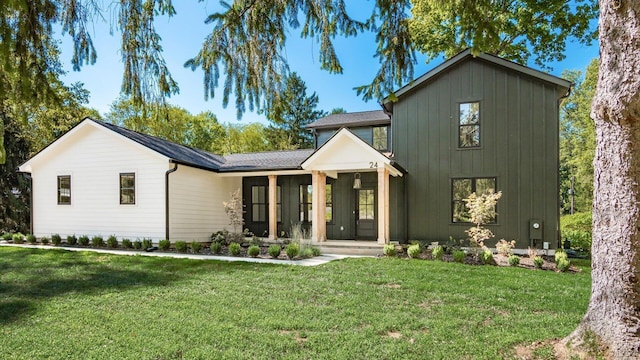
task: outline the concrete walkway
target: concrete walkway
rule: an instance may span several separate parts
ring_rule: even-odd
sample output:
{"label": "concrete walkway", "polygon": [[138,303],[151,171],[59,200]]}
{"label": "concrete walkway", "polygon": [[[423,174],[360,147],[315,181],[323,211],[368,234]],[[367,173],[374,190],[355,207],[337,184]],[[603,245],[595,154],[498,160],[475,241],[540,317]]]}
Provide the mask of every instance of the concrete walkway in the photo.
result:
{"label": "concrete walkway", "polygon": [[47,245],[11,244],[4,242],[0,242],[0,246],[28,248],[41,249],[54,249],[70,251],[87,251],[106,254],[136,256],[165,257],[181,259],[212,260],[235,262],[263,263],[284,265],[315,266],[327,263],[334,260],[338,260],[346,258],[357,258],[366,256],[354,255],[348,255],[326,254],[308,259],[296,260],[284,260],[246,257],[238,257],[211,255],[202,255],[178,253],[152,252],[129,250],[105,249],[99,249],[88,247],[82,247],[84,248]]}

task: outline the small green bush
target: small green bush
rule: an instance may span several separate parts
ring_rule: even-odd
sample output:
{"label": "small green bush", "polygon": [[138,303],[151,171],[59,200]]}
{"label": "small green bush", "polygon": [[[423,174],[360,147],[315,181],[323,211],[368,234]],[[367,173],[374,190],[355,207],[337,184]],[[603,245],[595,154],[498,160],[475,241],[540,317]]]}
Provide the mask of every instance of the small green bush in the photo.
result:
{"label": "small green bush", "polygon": [[569,259],[565,257],[566,258],[561,258],[557,261],[556,265],[557,269],[561,271],[562,272],[566,272],[570,267],[570,263]]}
{"label": "small green bush", "polygon": [[138,239],[133,242],[133,248],[137,250],[138,250],[142,249],[143,245],[142,241],[139,239]]}
{"label": "small green bush", "polygon": [[68,245],[76,245],[78,240],[76,236],[74,235],[69,235],[68,237],[67,235],[66,241]]}
{"label": "small green bush", "polygon": [[442,246],[438,245],[432,249],[432,258],[435,260],[442,260],[444,254],[444,250]]}
{"label": "small green bush", "polygon": [[466,257],[466,253],[464,251],[460,250],[455,250],[452,252],[453,260],[454,262],[463,263],[464,263]]}
{"label": "small green bush", "polygon": [[285,247],[285,252],[288,258],[291,259],[295,258],[299,253],[299,247],[298,243],[292,242]]}
{"label": "small green bush", "polygon": [[38,241],[37,240],[35,236],[36,235],[30,234],[26,237],[27,242],[29,242],[30,244],[34,244]]}
{"label": "small green bush", "polygon": [[410,245],[407,250],[407,253],[410,258],[415,258],[419,257],[420,253],[421,253],[421,249],[419,244],[412,244],[414,245]]}
{"label": "small green bush", "polygon": [[104,241],[102,237],[100,236],[95,236],[91,238],[91,243],[93,247],[100,247],[104,246]]}
{"label": "small green bush", "polygon": [[241,253],[241,246],[239,243],[233,242],[231,243],[230,243],[228,247],[229,253],[233,256],[239,256]]}
{"label": "small green bush", "polygon": [[322,255],[321,254],[321,249],[318,247],[313,246],[312,248],[311,246],[312,253],[314,257]]}
{"label": "small green bush", "polygon": [[560,222],[561,235],[563,243],[567,241],[569,242],[571,248],[581,251],[590,252],[592,241],[592,212],[579,212],[572,215],[565,215],[561,217]]}
{"label": "small green bush", "polygon": [[391,244],[385,244],[383,248],[383,254],[388,257],[391,257],[396,255],[396,252],[395,245]]}
{"label": "small green bush", "polygon": [[211,252],[214,254],[220,254],[222,250],[222,244],[218,242],[212,242],[210,248]]}
{"label": "small green bush", "polygon": [[113,248],[117,248],[118,246],[118,241],[115,235],[112,235],[108,237],[107,242],[108,247]]}
{"label": "small green bush", "polygon": [[257,245],[252,245],[248,248],[247,253],[249,257],[256,258],[260,253],[260,247]]}
{"label": "small green bush", "polygon": [[11,233],[5,233],[2,235],[2,239],[6,241],[9,241],[13,239],[13,234]]}
{"label": "small green bush", "polygon": [[314,257],[312,248],[309,247],[305,247],[301,252],[300,256],[303,258],[310,258]]}
{"label": "small green bush", "polygon": [[160,250],[165,251],[169,250],[170,248],[171,243],[170,240],[165,239],[159,241],[158,246]]}
{"label": "small green bush", "polygon": [[126,238],[122,240],[122,247],[126,249],[130,249],[133,248],[133,245],[130,239],[126,239]]}
{"label": "small green bush", "polygon": [[82,246],[88,246],[90,241],[89,237],[87,235],[83,235],[78,238],[78,244]]}
{"label": "small green bush", "polygon": [[15,233],[17,234],[13,234],[12,239],[14,244],[22,244],[24,241],[24,235],[20,233]]}
{"label": "small green bush", "polygon": [[52,244],[57,246],[61,244],[62,240],[60,235],[58,234],[53,234],[51,238],[51,240]]}
{"label": "small green bush", "polygon": [[556,263],[562,258],[567,259],[568,257],[564,249],[557,249],[555,253],[554,258]]}
{"label": "small green bush", "polygon": [[175,250],[181,253],[185,253],[187,250],[187,243],[184,241],[176,241],[175,244]]}
{"label": "small green bush", "polygon": [[202,248],[202,244],[200,242],[194,241],[190,244],[191,251],[196,254],[200,252]]}
{"label": "small green bush", "polygon": [[542,268],[544,261],[542,257],[540,256],[535,256],[533,259],[533,263],[536,268]]}
{"label": "small green bush", "polygon": [[280,254],[282,249],[280,245],[274,244],[273,244],[269,246],[268,251],[269,255],[273,258],[278,258]]}
{"label": "small green bush", "polygon": [[49,242],[49,238],[48,238],[45,236],[43,236],[40,240],[43,245],[47,245]]}
{"label": "small green bush", "polygon": [[222,230],[216,232],[211,235],[211,241],[214,242],[221,243],[219,244],[224,245],[228,244],[227,239],[229,232],[226,230]]}
{"label": "small green bush", "polygon": [[487,248],[486,248],[482,251],[481,256],[481,258],[484,264],[492,264],[494,259],[492,251]]}
{"label": "small green bush", "polygon": [[153,245],[153,244],[152,240],[148,238],[144,238],[142,241],[142,249],[146,250],[147,249],[151,248]]}
{"label": "small green bush", "polygon": [[520,257],[516,255],[510,255],[508,258],[508,264],[509,262],[510,266],[514,266],[514,267],[519,265],[520,261]]}

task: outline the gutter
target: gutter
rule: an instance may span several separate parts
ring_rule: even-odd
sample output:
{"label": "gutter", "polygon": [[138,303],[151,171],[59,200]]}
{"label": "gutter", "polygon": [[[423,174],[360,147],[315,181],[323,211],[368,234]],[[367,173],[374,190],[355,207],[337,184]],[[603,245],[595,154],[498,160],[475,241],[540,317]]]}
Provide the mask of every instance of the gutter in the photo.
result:
{"label": "gutter", "polygon": [[174,163],[174,168],[170,169],[165,172],[165,240],[169,240],[170,229],[169,222],[170,218],[169,213],[170,208],[169,205],[169,175],[174,172],[178,169],[178,163],[176,163],[172,160],[170,160],[170,163]]}

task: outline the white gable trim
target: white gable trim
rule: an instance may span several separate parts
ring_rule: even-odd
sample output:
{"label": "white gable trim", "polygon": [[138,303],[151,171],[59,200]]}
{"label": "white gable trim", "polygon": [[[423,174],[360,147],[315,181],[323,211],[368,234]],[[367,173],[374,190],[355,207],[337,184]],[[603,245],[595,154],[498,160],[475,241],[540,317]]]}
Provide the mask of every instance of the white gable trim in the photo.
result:
{"label": "white gable trim", "polygon": [[402,176],[402,173],[392,165],[392,161],[386,156],[361,139],[346,128],[342,128],[308,158],[301,165],[302,169],[310,171],[321,171],[333,175],[341,171],[353,171],[357,172],[374,171],[380,168],[387,169],[392,176]]}
{"label": "white gable trim", "polygon": [[43,149],[24,163],[19,166],[19,171],[22,172],[31,173],[33,164],[38,162],[42,158],[51,153],[56,151],[60,144],[74,140],[80,130],[89,126],[109,134],[117,136],[130,144],[132,144],[142,150],[159,157],[164,160],[168,161],[171,159],[141,144],[111,130],[106,127],[99,124],[95,121],[89,118],[87,118],[78,124]]}

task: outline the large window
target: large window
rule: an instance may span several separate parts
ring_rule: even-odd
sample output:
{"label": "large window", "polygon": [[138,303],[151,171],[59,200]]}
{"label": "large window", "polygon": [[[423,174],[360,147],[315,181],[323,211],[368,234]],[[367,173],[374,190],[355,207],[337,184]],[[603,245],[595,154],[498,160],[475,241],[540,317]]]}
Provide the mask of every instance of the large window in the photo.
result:
{"label": "large window", "polygon": [[378,127],[373,127],[373,144],[372,144],[374,148],[381,151],[385,151],[389,150],[388,143],[388,126],[382,126]]}
{"label": "large window", "polygon": [[480,147],[480,102],[471,102],[469,103],[459,103],[459,117],[458,121],[459,129],[459,142],[458,146],[461,148]]}
{"label": "large window", "polygon": [[252,186],[251,189],[252,218],[252,222],[265,222],[267,217],[267,207],[266,186]]}
{"label": "large window", "polygon": [[69,175],[57,176],[57,201],[58,205],[71,205],[71,176]]}
{"label": "large window", "polygon": [[135,173],[120,173],[120,204],[135,204]]}
{"label": "large window", "polygon": [[[300,219],[299,217],[300,222],[309,223],[312,221],[312,185],[300,185],[300,202],[299,207]],[[326,222],[333,222],[333,201],[332,184],[326,184],[325,188],[326,200],[325,214]]]}
{"label": "large window", "polygon": [[326,192],[325,190],[326,197],[325,218],[327,223],[329,223],[333,221],[333,203],[332,188],[332,184],[326,184]]}
{"label": "large window", "polygon": [[[459,178],[457,179],[452,179],[452,221],[455,223],[468,223],[470,220],[468,210],[464,201],[471,193],[482,194],[492,193],[496,191],[496,178]],[[494,218],[490,223],[495,223],[496,219]]]}

